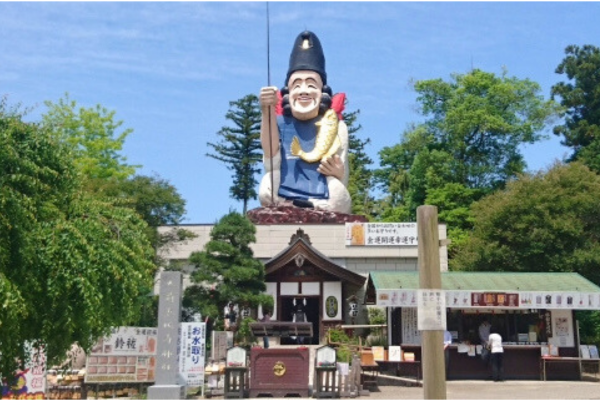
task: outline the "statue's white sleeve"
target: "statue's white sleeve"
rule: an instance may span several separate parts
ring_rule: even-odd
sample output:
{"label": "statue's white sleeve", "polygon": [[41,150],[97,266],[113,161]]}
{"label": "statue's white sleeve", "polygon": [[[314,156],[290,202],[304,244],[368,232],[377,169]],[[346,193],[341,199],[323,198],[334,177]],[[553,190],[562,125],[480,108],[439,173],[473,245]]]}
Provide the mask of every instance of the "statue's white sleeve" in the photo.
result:
{"label": "statue's white sleeve", "polygon": [[[279,150],[272,158],[268,158],[263,155],[263,164],[266,172],[271,172],[272,170],[280,170],[281,166],[281,153]],[[271,168],[272,165],[272,169]]]}

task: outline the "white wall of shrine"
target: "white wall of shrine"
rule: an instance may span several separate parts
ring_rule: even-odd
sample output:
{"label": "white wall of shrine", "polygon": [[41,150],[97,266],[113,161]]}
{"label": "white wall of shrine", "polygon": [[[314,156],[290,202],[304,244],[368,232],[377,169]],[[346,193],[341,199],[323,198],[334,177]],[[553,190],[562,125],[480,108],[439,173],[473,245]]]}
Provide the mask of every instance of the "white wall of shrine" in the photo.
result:
{"label": "white wall of shrine", "polygon": [[[346,246],[346,229],[344,224],[299,224],[287,225],[279,224],[277,225],[257,225],[256,242],[251,245],[255,257],[265,262],[272,258],[287,247],[292,236],[300,229],[309,236],[312,246],[335,263],[352,271],[366,276],[370,271],[416,271],[418,264],[418,249],[417,245],[409,246]],[[201,251],[210,239],[210,234],[213,224],[199,224],[197,225],[184,225],[178,226],[194,233],[197,237],[186,242],[176,244],[167,249],[162,251],[160,255],[166,259],[185,263],[192,252]],[[447,246],[443,244],[440,248],[440,265],[442,271],[448,271]],[[440,241],[447,239],[446,224],[439,224],[439,237]],[[165,226],[159,228],[160,234],[179,227]],[[190,281],[184,276],[184,286]]]}

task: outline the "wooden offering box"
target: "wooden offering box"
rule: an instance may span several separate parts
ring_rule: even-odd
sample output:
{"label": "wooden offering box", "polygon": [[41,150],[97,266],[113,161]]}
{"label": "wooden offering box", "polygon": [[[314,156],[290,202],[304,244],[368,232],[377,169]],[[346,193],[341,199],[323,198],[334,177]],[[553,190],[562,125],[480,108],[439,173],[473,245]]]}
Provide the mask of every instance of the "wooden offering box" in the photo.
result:
{"label": "wooden offering box", "polygon": [[300,347],[302,348],[283,348],[269,349],[255,348],[251,349],[251,362],[250,397],[268,396],[275,397],[308,397],[309,391],[309,352],[308,348]]}

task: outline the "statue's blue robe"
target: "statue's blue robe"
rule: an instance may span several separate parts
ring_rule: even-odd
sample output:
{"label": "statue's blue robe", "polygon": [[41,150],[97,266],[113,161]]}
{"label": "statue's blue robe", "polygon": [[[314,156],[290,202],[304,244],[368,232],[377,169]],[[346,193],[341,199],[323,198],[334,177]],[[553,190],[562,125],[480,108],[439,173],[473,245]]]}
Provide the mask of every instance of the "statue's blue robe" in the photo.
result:
{"label": "statue's blue robe", "polygon": [[313,150],[315,143],[318,127],[314,125],[322,116],[306,121],[301,121],[292,117],[278,116],[277,119],[280,137],[281,160],[281,180],[280,187],[278,192],[279,196],[290,200],[297,199],[301,199],[305,200],[309,198],[324,199],[329,199],[329,194],[326,177],[317,171],[321,162],[308,163],[291,154],[291,145],[293,137],[297,136],[304,152],[309,152]]}

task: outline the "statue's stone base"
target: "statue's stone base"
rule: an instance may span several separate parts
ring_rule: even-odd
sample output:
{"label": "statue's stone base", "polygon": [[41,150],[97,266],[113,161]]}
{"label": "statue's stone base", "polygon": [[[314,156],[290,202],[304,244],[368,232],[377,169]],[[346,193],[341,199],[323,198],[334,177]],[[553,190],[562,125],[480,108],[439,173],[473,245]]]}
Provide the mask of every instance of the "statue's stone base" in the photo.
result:
{"label": "statue's stone base", "polygon": [[148,386],[147,399],[186,399],[187,395],[186,390],[187,390],[186,386],[178,385],[154,385],[149,387]]}
{"label": "statue's stone base", "polygon": [[297,224],[316,223],[341,224],[349,222],[368,222],[366,216],[341,213],[329,211],[318,210],[307,208],[303,208],[292,206],[272,206],[270,207],[264,207],[256,208],[247,212],[248,217],[255,225],[284,224]]}

